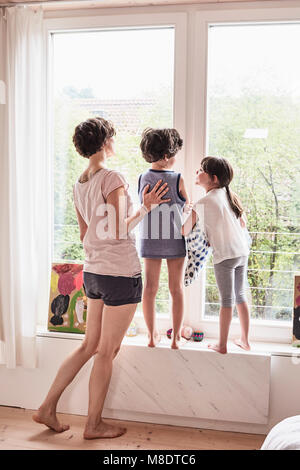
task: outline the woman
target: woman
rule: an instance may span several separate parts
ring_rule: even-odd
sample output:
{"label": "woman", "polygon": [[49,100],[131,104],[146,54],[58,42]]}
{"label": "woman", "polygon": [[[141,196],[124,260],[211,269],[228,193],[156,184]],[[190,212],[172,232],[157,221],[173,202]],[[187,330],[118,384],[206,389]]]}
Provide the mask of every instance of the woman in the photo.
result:
{"label": "woman", "polygon": [[105,161],[115,155],[114,140],[115,131],[111,123],[102,118],[98,117],[84,121],[75,128],[73,142],[78,153],[89,160],[89,165],[73,186],[74,202],[85,255],[83,271],[84,288],[87,296],[87,321],[85,338],[80,347],[71,354],[62,364],[45,400],[33,418],[37,422],[42,423],[57,432],[63,432],[70,427],[59,422],[56,415],[56,408],[60,396],[86,362],[94,355],[94,362],[89,381],[89,398],[88,415],[84,433],[85,439],[118,437],[125,433],[126,429],[110,425],[102,421],[102,412],[111,377],[113,360],[118,352],[125,334],[133,318],[137,305],[141,300],[142,289],[141,268],[135,244],[135,238],[131,231],[148,212],[162,202],[168,202],[170,199],[162,199],[168,190],[167,184],[157,183],[150,193],[147,185],[143,193],[143,205],[134,213],[131,199],[127,191],[128,185],[123,177],[119,172],[107,169]]}

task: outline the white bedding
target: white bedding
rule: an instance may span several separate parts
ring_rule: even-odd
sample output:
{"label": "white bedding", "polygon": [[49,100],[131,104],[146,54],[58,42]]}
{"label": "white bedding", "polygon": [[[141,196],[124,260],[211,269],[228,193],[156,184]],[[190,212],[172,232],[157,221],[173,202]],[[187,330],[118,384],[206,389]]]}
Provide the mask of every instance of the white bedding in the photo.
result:
{"label": "white bedding", "polygon": [[300,450],[300,415],[296,416],[290,417],[280,422],[271,429],[264,442],[260,450]]}

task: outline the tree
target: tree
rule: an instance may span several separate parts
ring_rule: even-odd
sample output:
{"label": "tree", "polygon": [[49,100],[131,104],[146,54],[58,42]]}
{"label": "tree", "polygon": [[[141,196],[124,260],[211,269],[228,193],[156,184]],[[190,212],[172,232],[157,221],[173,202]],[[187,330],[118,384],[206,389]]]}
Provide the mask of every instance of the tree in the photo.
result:
{"label": "tree", "polygon": [[[293,272],[299,267],[300,239],[300,187],[298,180],[300,165],[300,101],[284,95],[276,96],[245,91],[242,95],[234,97],[221,94],[211,96],[209,100],[209,154],[222,156],[229,159],[233,166],[235,174],[232,187],[242,199],[248,218],[248,226],[252,239],[252,248],[249,264],[248,278],[249,284],[249,299],[253,306],[252,317],[263,319],[290,319],[292,314]],[[54,200],[55,242],[54,256],[56,260],[84,260],[84,254],[80,240],[73,200],[73,184],[88,162],[76,152],[72,142],[75,125],[91,116],[90,112],[75,103],[69,93],[57,98],[55,116]],[[138,127],[136,133],[127,133],[117,128],[117,157],[110,161],[110,167],[121,171],[126,176],[133,201],[138,204],[137,189],[138,175],[150,166],[142,158],[139,147],[141,132],[146,127],[172,127],[172,96],[170,90],[161,90],[161,96],[154,100],[152,108],[140,108],[137,112]],[[219,298],[211,263],[207,272],[207,288],[206,292],[207,312],[217,315]],[[162,313],[168,313],[168,283],[167,270],[165,265],[161,276],[161,285],[157,300],[157,309]],[[269,128],[268,140],[243,138],[246,128]]]}
{"label": "tree", "polygon": [[[269,96],[265,94],[255,94],[246,90],[240,97],[212,96],[209,103],[210,111],[210,154],[217,154],[229,159],[235,170],[233,186],[243,201],[247,211],[248,223],[252,238],[252,252],[250,257],[248,278],[252,294],[253,316],[260,318],[291,318],[293,278],[293,266],[299,265],[299,191],[297,183],[297,170],[299,171],[299,154],[300,134],[296,131],[300,126],[300,102],[293,100],[288,96]],[[244,131],[248,128],[269,128],[268,141],[243,139]],[[210,283],[214,282],[211,272]]]}

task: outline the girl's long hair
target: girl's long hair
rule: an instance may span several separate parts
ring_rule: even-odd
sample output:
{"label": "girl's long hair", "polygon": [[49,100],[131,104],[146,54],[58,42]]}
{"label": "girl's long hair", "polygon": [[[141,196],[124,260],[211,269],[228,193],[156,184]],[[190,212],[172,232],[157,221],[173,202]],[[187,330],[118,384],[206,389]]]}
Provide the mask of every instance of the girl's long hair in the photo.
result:
{"label": "girl's long hair", "polygon": [[233,169],[230,163],[224,158],[210,156],[206,156],[201,162],[201,166],[204,172],[208,174],[212,179],[215,174],[218,179],[220,188],[224,187],[226,190],[227,197],[231,208],[235,214],[237,218],[241,217],[244,211],[239,197],[228,187],[233,178]]}

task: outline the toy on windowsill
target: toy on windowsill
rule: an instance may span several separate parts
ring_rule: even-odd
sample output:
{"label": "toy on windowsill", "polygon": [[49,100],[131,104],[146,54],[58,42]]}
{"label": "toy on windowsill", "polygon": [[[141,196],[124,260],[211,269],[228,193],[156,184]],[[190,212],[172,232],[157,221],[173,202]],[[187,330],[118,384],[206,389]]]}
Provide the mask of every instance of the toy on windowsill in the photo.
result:
{"label": "toy on windowsill", "polygon": [[192,339],[196,342],[201,342],[203,340],[204,334],[203,332],[198,331],[194,331],[192,335]]}
{"label": "toy on windowsill", "polygon": [[172,328],[166,331],[168,332],[166,333],[168,338],[171,339],[172,333]]}
{"label": "toy on windowsill", "polygon": [[184,326],[181,331],[181,335],[184,339],[189,340],[192,338],[193,332],[192,328],[188,326]]}
{"label": "toy on windowsill", "polygon": [[126,333],[127,338],[128,337],[132,337],[137,335],[137,330],[136,326],[134,322],[131,322],[131,323]]}
{"label": "toy on windowsill", "polygon": [[[191,327],[187,326],[186,326],[181,329],[181,335],[184,339],[189,340],[190,340],[193,334],[193,331]],[[170,340],[172,337],[172,333],[173,329],[171,327],[168,331],[167,329],[167,336]]]}

